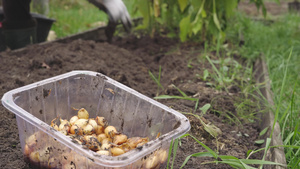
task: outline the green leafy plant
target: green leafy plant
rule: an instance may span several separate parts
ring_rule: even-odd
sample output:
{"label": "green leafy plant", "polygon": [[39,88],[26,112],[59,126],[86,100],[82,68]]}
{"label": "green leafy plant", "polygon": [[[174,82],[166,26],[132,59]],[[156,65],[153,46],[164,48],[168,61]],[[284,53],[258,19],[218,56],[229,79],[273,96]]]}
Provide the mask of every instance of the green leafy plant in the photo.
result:
{"label": "green leafy plant", "polygon": [[[228,18],[232,16],[238,4],[239,0],[176,0],[171,1],[169,0],[135,0],[134,6],[133,8],[140,13],[144,20],[142,25],[138,29],[147,29],[149,33],[153,34],[153,33],[162,31],[167,32],[169,36],[178,36],[181,41],[185,41],[190,38],[195,37],[195,39],[202,40],[202,41],[209,40],[215,41],[217,39],[224,40],[225,35],[224,32],[227,26],[227,22]],[[266,12],[266,8],[264,7],[263,0],[252,0],[249,2],[255,3],[258,9],[262,8],[264,15]]]}
{"label": "green leafy plant", "polygon": [[[237,80],[242,80],[244,79],[239,79],[238,73],[242,71],[241,70],[242,66],[236,61],[230,58],[226,58],[224,59],[220,58],[219,60],[215,61],[211,60],[209,56],[207,55],[206,54],[206,58],[212,67],[215,73],[214,76],[213,76],[217,84],[216,87],[218,89],[225,89],[226,92],[228,92],[227,87],[230,85],[234,84],[234,81]],[[215,64],[219,64],[219,68],[217,68]]]}

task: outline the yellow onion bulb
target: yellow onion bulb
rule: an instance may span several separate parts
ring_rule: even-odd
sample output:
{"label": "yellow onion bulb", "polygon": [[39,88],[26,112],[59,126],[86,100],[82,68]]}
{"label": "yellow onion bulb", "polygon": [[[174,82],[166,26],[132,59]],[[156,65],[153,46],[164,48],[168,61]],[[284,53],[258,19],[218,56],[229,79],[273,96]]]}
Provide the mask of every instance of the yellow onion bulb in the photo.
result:
{"label": "yellow onion bulb", "polygon": [[89,114],[87,110],[83,108],[81,108],[80,110],[79,108],[78,114],[78,118],[81,119],[89,119]]}

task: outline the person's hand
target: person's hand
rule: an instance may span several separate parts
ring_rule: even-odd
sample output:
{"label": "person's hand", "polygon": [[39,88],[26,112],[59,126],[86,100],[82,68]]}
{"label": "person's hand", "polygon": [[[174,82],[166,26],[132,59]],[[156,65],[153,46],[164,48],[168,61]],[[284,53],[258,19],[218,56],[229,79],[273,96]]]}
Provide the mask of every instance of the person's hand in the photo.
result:
{"label": "person's hand", "polygon": [[120,20],[124,26],[127,31],[129,31],[132,25],[131,21],[130,16],[125,5],[122,0],[88,0],[88,1],[96,6],[100,9],[106,12],[109,16],[109,21],[115,23],[116,23]]}
{"label": "person's hand", "polygon": [[130,16],[125,5],[122,0],[103,0],[103,4],[107,10],[108,16],[109,14],[109,19],[114,22],[117,23],[119,19],[128,31],[131,27],[131,21]]}

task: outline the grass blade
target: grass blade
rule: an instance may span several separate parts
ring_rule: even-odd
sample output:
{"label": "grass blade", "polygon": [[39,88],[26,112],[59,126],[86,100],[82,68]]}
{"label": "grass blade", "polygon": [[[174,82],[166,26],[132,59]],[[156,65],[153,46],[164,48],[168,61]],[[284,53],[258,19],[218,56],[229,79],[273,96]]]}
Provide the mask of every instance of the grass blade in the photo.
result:
{"label": "grass blade", "polygon": [[[283,93],[284,92],[284,88],[286,81],[288,69],[288,65],[287,67],[286,65],[286,67],[282,83],[281,88],[279,99],[279,105],[281,105]],[[279,114],[279,110],[280,106],[277,106],[277,108],[275,114],[274,122],[272,128],[271,135],[270,133],[270,138],[272,138],[274,129],[275,127],[275,125],[278,119]],[[293,48],[292,48],[289,55],[287,62],[287,65],[290,63],[289,62],[289,61],[292,55]]]}
{"label": "grass blade", "polygon": [[221,78],[222,77],[220,72],[219,71],[212,62],[210,58],[206,55],[207,56],[205,56],[213,68],[214,70],[217,74],[220,80]]}
{"label": "grass blade", "polygon": [[193,101],[197,101],[199,99],[195,98],[188,97],[176,96],[165,95],[161,95],[153,98],[156,99],[180,99]]}
{"label": "grass blade", "polygon": [[173,169],[174,161],[175,163],[176,154],[178,147],[178,139],[175,139],[173,151],[173,159],[171,169]]}
{"label": "grass blade", "polygon": [[172,138],[170,145],[168,155],[167,165],[167,169],[169,169],[170,159],[172,153],[173,145],[173,140]]}
{"label": "grass blade", "polygon": [[270,161],[261,160],[251,159],[241,159],[239,160],[246,164],[252,164],[267,165],[276,165],[285,166],[283,165],[282,164]]}
{"label": "grass blade", "polygon": [[189,134],[187,134],[183,136],[190,136],[191,137],[196,141],[204,148],[211,154],[212,154],[213,157],[217,159],[218,156],[216,152],[215,152],[203,143],[198,140],[193,136]]}
{"label": "grass blade", "polygon": [[234,168],[239,169],[244,168],[242,164],[237,160],[233,161],[234,160],[224,160],[222,161],[215,161],[216,163],[220,163],[227,164],[233,167]]}
{"label": "grass blade", "polygon": [[187,156],[185,160],[180,168],[180,169],[183,168],[190,158],[191,157],[213,157],[213,155],[211,153],[207,152],[200,152],[198,153],[197,153]]}
{"label": "grass blade", "polygon": [[161,69],[159,72],[159,76],[157,79],[154,74],[153,76],[153,74],[149,69],[149,75],[153,81],[157,84],[157,86],[163,90],[164,90],[164,87],[162,86],[160,82],[160,79],[161,75],[160,77]]}
{"label": "grass blade", "polygon": [[[263,157],[262,161],[263,160],[264,162],[268,149],[270,148],[271,138],[267,138],[266,141],[265,149]],[[263,167],[263,165],[262,165],[258,168],[262,169]]]}
{"label": "grass blade", "polygon": [[249,166],[242,161],[240,159],[240,162],[243,166],[245,169],[256,169],[253,167]]}
{"label": "grass blade", "polygon": [[178,90],[181,94],[183,97],[188,97],[184,92],[174,85],[171,85]]}
{"label": "grass blade", "polygon": [[259,136],[263,136],[268,130],[269,127],[267,127],[261,131],[259,135]]}

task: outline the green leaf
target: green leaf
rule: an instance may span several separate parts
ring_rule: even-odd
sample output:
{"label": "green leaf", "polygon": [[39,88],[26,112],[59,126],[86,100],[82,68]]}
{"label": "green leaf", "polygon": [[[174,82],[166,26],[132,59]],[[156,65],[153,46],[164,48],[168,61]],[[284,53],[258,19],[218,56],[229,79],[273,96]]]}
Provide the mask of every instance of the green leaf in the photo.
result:
{"label": "green leaf", "polygon": [[224,1],[225,5],[224,3],[225,7],[226,17],[230,17],[234,12],[238,4],[238,0],[228,0]]}
{"label": "green leaf", "polygon": [[188,97],[176,96],[165,95],[161,95],[153,98],[156,99],[180,99],[193,101],[197,101],[199,99],[195,98]]}
{"label": "green leaf", "polygon": [[259,136],[263,136],[268,130],[269,127],[267,127],[261,131],[259,135]]}
{"label": "green leaf", "polygon": [[262,144],[266,141],[262,139],[261,140],[257,140],[256,139],[255,144]]}
{"label": "green leaf", "polygon": [[187,6],[188,4],[188,0],[178,0],[178,2],[181,12],[183,12]]}
{"label": "green leaf", "polygon": [[193,136],[189,134],[186,134],[180,137],[181,138],[188,136],[192,137],[194,140],[198,142],[198,144],[199,144],[204,148],[205,148],[216,160],[218,156],[216,152],[215,152],[203,143],[201,142]]}
{"label": "green leaf", "polygon": [[[202,17],[205,18],[206,16],[205,10],[204,9],[204,5],[206,0],[203,0],[201,4],[200,2],[202,1],[197,0],[199,2],[197,3],[193,2],[195,1],[190,2],[192,3],[192,7],[195,9],[199,8],[195,18],[193,22],[193,24],[197,24],[195,23],[200,22],[199,19],[201,13],[202,15]],[[203,24],[202,20],[201,23],[202,24]],[[205,13],[205,17],[204,15]]]}
{"label": "green leaf", "polygon": [[211,104],[208,104],[208,103],[203,106],[204,107],[199,108],[202,112],[204,115],[207,111],[211,106]]}
{"label": "green leaf", "polygon": [[197,9],[200,8],[201,5],[203,1],[206,1],[204,0],[190,0],[190,2],[193,8]]}
{"label": "green leaf", "polygon": [[276,165],[285,166],[282,164],[270,161],[261,160],[253,159],[241,159],[239,160],[246,164],[252,164],[267,165]]}
{"label": "green leaf", "polygon": [[254,151],[252,150],[248,150],[247,153],[247,157],[248,159],[249,155]]}
{"label": "green leaf", "polygon": [[199,22],[193,22],[192,25],[192,31],[194,34],[195,35],[202,29],[202,25],[203,25],[202,21],[197,21]]}
{"label": "green leaf", "polygon": [[182,96],[187,97],[188,97],[184,92],[174,85],[171,85],[178,90],[181,94]]}
{"label": "green leaf", "polygon": [[174,140],[172,138],[169,148],[168,156],[167,165],[167,169],[169,169],[170,159],[172,153],[173,143]]}
{"label": "green leaf", "polygon": [[284,145],[288,145],[290,141],[294,134],[294,132],[292,132],[287,136],[286,137],[283,143]]}
{"label": "green leaf", "polygon": [[144,3],[146,2],[143,0],[137,0],[137,6],[139,10],[143,17],[143,27],[146,28],[149,26],[150,20],[150,11],[148,3]]}
{"label": "green leaf", "polygon": [[257,169],[246,164],[242,161],[240,159],[240,162],[243,166],[245,169]]}
{"label": "green leaf", "polygon": [[213,20],[215,24],[219,31],[221,31],[221,28],[218,17],[217,16],[216,9],[215,0],[213,0]]}
{"label": "green leaf", "polygon": [[206,18],[207,16],[207,14],[205,10],[202,10],[201,12],[202,18]]}
{"label": "green leaf", "polygon": [[173,151],[173,159],[171,169],[173,169],[173,167],[175,160],[178,147],[178,139],[175,139]]}
{"label": "green leaf", "polygon": [[[267,138],[266,141],[265,149],[264,150],[264,154],[262,160],[264,161],[267,154],[268,149],[269,150],[271,142],[271,138]],[[259,169],[262,169],[263,167],[263,165],[259,166]]]}
{"label": "green leaf", "polygon": [[[157,78],[155,77],[151,71],[148,72],[150,77],[151,77],[154,82],[155,80],[155,82],[158,86],[159,87],[163,90],[164,90],[164,87],[161,85],[160,80],[160,74],[161,72],[159,72],[159,77]],[[161,71],[161,67],[160,70]]]}
{"label": "green leaf", "polygon": [[209,73],[207,69],[205,69],[203,73],[203,80],[206,81],[207,79],[208,76],[209,78]]}
{"label": "green leaf", "polygon": [[191,155],[187,156],[185,160],[181,166],[180,169],[183,168],[190,158],[191,157],[213,157],[213,155],[211,153],[207,152],[198,152],[200,153],[195,153]]}
{"label": "green leaf", "polygon": [[191,25],[190,21],[191,15],[187,15],[189,16],[185,17],[181,20],[179,25],[180,29],[180,40],[183,42],[187,40],[188,35],[190,31]]}
{"label": "green leaf", "polygon": [[226,159],[222,161],[217,161],[217,163],[222,163],[227,164],[235,168],[240,168],[238,169],[243,168],[243,165],[237,160],[226,160]]}
{"label": "green leaf", "polygon": [[195,113],[197,109],[198,108],[199,100],[200,99],[197,99],[194,110]]}
{"label": "green leaf", "polygon": [[230,159],[234,160],[238,160],[238,158],[233,156],[225,155],[219,155],[218,157],[222,159],[223,160],[228,159],[226,160]]}

